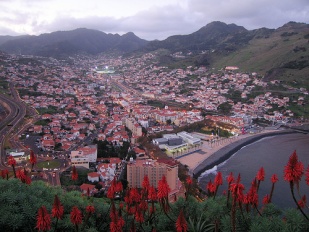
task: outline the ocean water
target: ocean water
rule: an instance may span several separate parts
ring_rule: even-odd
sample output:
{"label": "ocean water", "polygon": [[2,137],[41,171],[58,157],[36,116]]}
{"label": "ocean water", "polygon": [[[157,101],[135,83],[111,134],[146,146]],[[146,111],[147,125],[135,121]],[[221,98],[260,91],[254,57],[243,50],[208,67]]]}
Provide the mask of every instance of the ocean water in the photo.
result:
{"label": "ocean water", "polygon": [[[300,134],[296,133],[294,134],[282,135],[264,138],[242,148],[226,161],[213,168],[202,173],[199,178],[199,184],[202,189],[206,189],[206,186],[210,178],[213,182],[215,174],[219,171],[221,172],[224,179],[224,185],[219,187],[219,193],[221,193],[225,190],[227,190],[226,178],[232,171],[235,179],[240,172],[241,177],[241,181],[245,186],[245,194],[249,189],[260,167],[264,167],[265,173],[265,180],[260,184],[259,193],[259,206],[261,206],[263,197],[267,194],[270,194],[272,184],[270,179],[273,174],[277,175],[279,180],[275,185],[272,202],[281,208],[296,207],[291,194],[289,183],[284,180],[284,168],[288,161],[291,154],[296,150],[299,160],[302,161],[306,170],[309,164],[309,134]],[[295,190],[298,199],[305,194],[309,199],[309,187],[305,182],[305,177],[304,175],[300,184],[299,194]]]}

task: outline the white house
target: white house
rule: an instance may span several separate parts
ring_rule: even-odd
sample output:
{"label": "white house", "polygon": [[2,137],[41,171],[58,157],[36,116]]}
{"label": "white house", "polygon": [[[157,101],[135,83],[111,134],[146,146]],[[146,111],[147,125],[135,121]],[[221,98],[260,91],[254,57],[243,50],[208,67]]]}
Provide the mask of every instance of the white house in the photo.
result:
{"label": "white house", "polygon": [[100,174],[96,172],[90,172],[92,173],[88,173],[88,180],[92,182],[99,182],[99,178]]}
{"label": "white house", "polygon": [[76,165],[74,166],[79,167],[81,166],[89,169],[89,163],[92,162],[96,162],[97,158],[97,146],[95,145],[90,145],[92,146],[83,147],[76,151],[71,151],[71,165]]}

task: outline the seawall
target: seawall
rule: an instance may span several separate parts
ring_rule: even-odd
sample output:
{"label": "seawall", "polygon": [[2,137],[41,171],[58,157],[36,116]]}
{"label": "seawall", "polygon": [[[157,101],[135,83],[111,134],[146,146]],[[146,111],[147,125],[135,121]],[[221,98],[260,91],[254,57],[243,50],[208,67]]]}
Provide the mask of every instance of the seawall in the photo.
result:
{"label": "seawall", "polygon": [[263,138],[268,137],[287,134],[298,133],[293,130],[280,130],[282,131],[278,131],[260,134],[254,135],[234,142],[222,148],[200,163],[193,171],[193,178],[197,178],[205,171],[212,168],[216,165],[218,165],[222,163],[228,159],[235,153],[243,147],[259,140]]}

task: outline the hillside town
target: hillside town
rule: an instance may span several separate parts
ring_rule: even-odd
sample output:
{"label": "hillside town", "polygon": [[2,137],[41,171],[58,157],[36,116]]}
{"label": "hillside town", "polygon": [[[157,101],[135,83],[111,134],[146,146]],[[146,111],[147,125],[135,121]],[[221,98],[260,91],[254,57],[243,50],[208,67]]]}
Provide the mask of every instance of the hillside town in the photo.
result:
{"label": "hillside town", "polygon": [[[270,91],[256,91],[266,89],[268,85],[278,85],[281,81],[264,82],[257,72],[243,73],[236,66],[227,66],[215,72],[204,67],[190,67],[173,69],[156,65],[156,53],[149,53],[136,58],[110,58],[106,56],[89,57],[77,56],[70,63],[49,58],[10,56],[2,57],[0,67],[0,78],[14,84],[23,102],[37,113],[26,132],[28,136],[37,136],[37,141],[33,146],[38,155],[53,154],[53,158],[60,157],[59,152],[68,160],[67,168],[71,166],[82,167],[90,170],[87,178],[90,183],[99,182],[105,190],[113,179],[126,175],[129,187],[141,187],[144,175],[149,175],[154,186],[165,175],[172,190],[170,194],[171,199],[178,194],[183,194],[183,188],[178,178],[178,164],[177,157],[200,149],[202,140],[184,131],[173,135],[173,129],[193,124],[207,119],[232,125],[228,130],[231,135],[244,134],[244,128],[252,125],[253,120],[260,119],[268,122],[285,124],[293,120],[294,114],[288,107],[292,102],[299,105],[303,104],[304,96],[308,95],[308,90],[289,87],[289,90],[297,92],[297,98],[291,99],[285,96],[275,96]],[[92,144],[93,139],[97,142],[105,141],[113,147],[122,147],[128,143],[127,155],[120,157],[98,157],[98,144]],[[160,145],[167,155],[166,159],[156,159],[151,151],[141,145],[138,139],[144,136],[154,135],[162,131],[165,136],[153,140],[153,144]],[[95,184],[85,183],[79,187],[84,194],[89,188],[92,195],[96,193]],[[228,114],[224,115],[219,112],[227,104],[229,108]],[[12,151],[11,155],[16,154],[16,158],[23,157],[25,153]],[[131,150],[135,158],[128,155]],[[160,105],[151,104],[158,101]],[[97,69],[99,65],[104,69]]]}

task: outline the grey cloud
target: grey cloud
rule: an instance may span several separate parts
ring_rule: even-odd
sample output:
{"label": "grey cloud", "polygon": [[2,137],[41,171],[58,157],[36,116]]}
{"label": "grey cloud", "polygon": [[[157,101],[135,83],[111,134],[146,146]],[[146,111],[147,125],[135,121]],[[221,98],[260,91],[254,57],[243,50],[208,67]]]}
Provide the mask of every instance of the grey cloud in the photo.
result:
{"label": "grey cloud", "polygon": [[50,24],[42,25],[37,25],[34,30],[38,32],[43,27],[46,33],[46,31],[50,32],[60,30],[70,30],[82,27],[100,30],[107,33],[116,33],[123,34],[129,32],[133,32],[141,38],[149,40],[158,39],[164,39],[170,35],[179,34],[184,34],[192,32],[192,27],[191,22],[187,22],[185,17],[183,17],[185,12],[174,7],[168,8],[157,8],[147,11],[141,12],[133,16],[117,19],[110,17],[90,17],[79,19],[71,17],[67,17],[63,15],[59,17]]}
{"label": "grey cloud", "polygon": [[[265,0],[232,0],[228,1],[224,0],[216,0],[216,4],[213,4],[213,1],[205,0],[192,0],[189,6],[190,11],[201,13],[206,20],[211,21],[218,20],[230,23],[235,23],[239,25],[244,26],[248,29],[254,29],[264,27],[276,28],[291,20],[302,22],[308,22],[309,18],[309,5],[307,0],[271,0],[273,1]],[[304,15],[299,15],[300,11]]]}
{"label": "grey cloud", "polygon": [[54,31],[63,30],[70,30],[78,28],[85,28],[101,30],[101,31],[108,32],[113,31],[115,27],[119,24],[119,20],[109,17],[97,17],[79,18],[67,17],[61,16],[63,17],[59,17],[50,24],[44,25],[44,29],[50,32]]}
{"label": "grey cloud", "polygon": [[[169,5],[162,7],[155,7],[138,13],[132,16],[118,19],[112,17],[96,16],[78,19],[69,15],[69,11],[64,12],[60,15],[51,23],[43,22],[38,20],[35,13],[29,14],[32,8],[35,12],[40,4],[41,0],[30,0],[26,2],[32,6],[26,9],[21,13],[16,9],[5,8],[5,3],[1,11],[10,13],[15,17],[5,18],[0,13],[0,22],[21,24],[30,23],[35,33],[37,34],[61,30],[70,30],[83,27],[87,28],[100,30],[107,33],[116,33],[123,34],[131,31],[141,38],[149,40],[158,39],[164,39],[171,35],[190,34],[213,21],[221,21],[227,23],[234,23],[249,29],[254,29],[263,27],[274,28],[281,26],[289,21],[305,22],[309,23],[309,5],[308,0],[228,0],[192,0],[188,0],[187,4]],[[0,28],[0,35],[4,31],[9,32],[9,28]],[[49,4],[53,0],[48,0]]]}
{"label": "grey cloud", "polygon": [[16,36],[21,35],[21,34],[14,31],[7,27],[1,27],[0,29],[0,33],[1,37],[2,35],[7,36],[5,35]]}
{"label": "grey cloud", "polygon": [[164,39],[171,35],[182,34],[186,34],[190,33],[199,28],[195,26],[193,21],[188,18],[185,10],[174,6],[170,6],[163,8],[154,8],[154,9],[142,12],[130,17],[124,18],[116,29],[127,32],[128,30],[133,32],[141,38],[150,40],[155,39]]}

